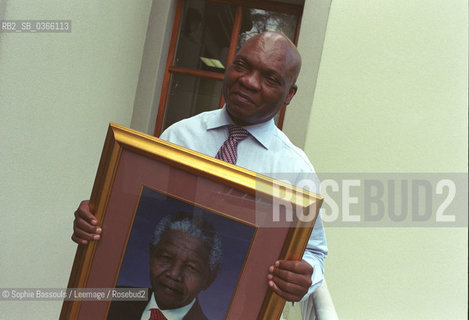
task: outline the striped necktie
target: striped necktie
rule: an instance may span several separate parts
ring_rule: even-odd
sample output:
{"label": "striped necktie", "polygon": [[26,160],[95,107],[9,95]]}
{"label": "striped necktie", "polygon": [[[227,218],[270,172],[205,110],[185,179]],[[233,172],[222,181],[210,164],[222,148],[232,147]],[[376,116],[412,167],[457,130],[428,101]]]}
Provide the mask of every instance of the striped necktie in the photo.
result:
{"label": "striped necktie", "polygon": [[249,134],[249,132],[243,128],[233,125],[228,125],[229,133],[229,137],[220,148],[217,153],[215,157],[216,158],[232,164],[236,164],[237,160],[237,146],[239,142],[246,138]]}
{"label": "striped necktie", "polygon": [[160,310],[156,308],[152,308],[151,311],[151,315],[149,319],[150,320],[167,320],[167,319],[162,313]]}

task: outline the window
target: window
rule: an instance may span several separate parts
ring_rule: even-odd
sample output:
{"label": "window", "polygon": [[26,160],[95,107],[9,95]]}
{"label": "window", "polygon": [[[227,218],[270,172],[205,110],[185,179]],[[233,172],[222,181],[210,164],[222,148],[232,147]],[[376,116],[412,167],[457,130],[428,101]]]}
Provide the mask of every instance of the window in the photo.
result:
{"label": "window", "polygon": [[[226,66],[231,62],[237,51],[246,40],[255,35],[267,30],[281,31],[295,43],[297,42],[302,11],[302,6],[268,1],[218,0],[179,0],[177,7],[166,68],[158,110],[154,135],[159,136],[161,132],[172,124],[180,120],[197,114],[201,112],[215,109],[221,107],[224,103],[222,95],[222,81]],[[285,110],[285,106],[276,118],[277,125],[281,128]]]}

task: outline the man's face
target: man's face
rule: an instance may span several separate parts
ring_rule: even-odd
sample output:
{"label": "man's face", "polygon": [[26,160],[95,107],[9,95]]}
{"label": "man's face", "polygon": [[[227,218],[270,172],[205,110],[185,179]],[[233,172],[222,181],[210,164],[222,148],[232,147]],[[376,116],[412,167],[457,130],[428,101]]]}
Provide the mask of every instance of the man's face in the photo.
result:
{"label": "man's face", "polygon": [[213,280],[210,270],[209,261],[209,251],[202,241],[197,238],[188,236],[184,231],[169,230],[164,232],[158,244],[150,249],[150,279],[157,304],[162,309],[174,309],[187,305],[197,296],[199,292],[208,288]]}
{"label": "man's face", "polygon": [[285,39],[272,37],[257,37],[248,41],[240,50],[226,72],[223,85],[223,92],[228,112],[234,122],[240,125],[247,125],[260,123],[272,119],[282,106],[288,104],[296,92],[296,87],[293,83],[297,75],[296,66],[297,61]]}

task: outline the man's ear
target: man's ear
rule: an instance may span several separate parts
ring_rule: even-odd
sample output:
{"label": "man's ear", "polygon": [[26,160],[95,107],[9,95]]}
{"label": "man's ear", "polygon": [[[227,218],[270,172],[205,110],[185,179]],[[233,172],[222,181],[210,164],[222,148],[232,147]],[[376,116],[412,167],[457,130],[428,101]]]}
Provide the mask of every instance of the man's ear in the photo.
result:
{"label": "man's ear", "polygon": [[288,105],[297,91],[297,85],[295,84],[293,84],[290,88],[286,98],[285,101],[284,105]]}

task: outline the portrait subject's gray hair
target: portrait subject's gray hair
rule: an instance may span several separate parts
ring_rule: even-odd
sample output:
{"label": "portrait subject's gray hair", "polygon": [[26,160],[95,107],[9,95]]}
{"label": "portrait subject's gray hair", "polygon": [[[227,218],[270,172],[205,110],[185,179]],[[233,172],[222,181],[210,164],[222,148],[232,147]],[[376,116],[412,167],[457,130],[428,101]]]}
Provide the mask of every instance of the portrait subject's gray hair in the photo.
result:
{"label": "portrait subject's gray hair", "polygon": [[220,267],[222,260],[222,246],[220,236],[211,223],[199,215],[194,215],[183,211],[168,215],[161,219],[159,223],[156,225],[151,242],[151,246],[157,246],[164,232],[169,230],[184,231],[188,236],[197,238],[201,240],[209,250],[209,265],[212,272]]}

